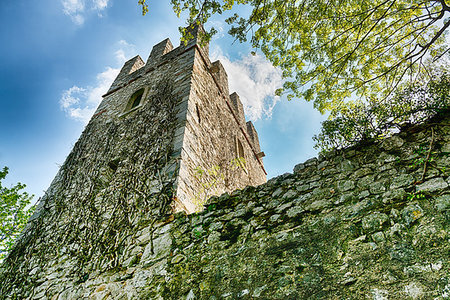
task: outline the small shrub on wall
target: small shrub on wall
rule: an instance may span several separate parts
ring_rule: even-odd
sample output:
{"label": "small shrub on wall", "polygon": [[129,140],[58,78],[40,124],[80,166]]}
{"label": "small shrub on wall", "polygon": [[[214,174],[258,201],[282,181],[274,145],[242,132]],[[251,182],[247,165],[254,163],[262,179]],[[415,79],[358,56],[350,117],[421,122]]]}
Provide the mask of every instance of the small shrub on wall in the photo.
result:
{"label": "small shrub on wall", "polygon": [[450,99],[450,75],[445,71],[432,76],[430,80],[419,85],[410,85],[390,97],[383,100],[373,99],[368,102],[356,102],[342,109],[339,114],[332,119],[323,122],[321,132],[317,135],[313,137],[316,143],[315,147],[319,148],[323,151],[329,151],[333,149],[340,149],[352,146],[362,141],[377,140],[389,136],[407,126],[421,123],[437,114],[449,109]]}

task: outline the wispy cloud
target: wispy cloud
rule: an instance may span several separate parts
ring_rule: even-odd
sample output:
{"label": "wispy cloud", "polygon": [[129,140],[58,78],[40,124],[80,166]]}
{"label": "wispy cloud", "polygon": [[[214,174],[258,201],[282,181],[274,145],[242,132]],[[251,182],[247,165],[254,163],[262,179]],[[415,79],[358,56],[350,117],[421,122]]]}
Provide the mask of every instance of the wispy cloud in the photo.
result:
{"label": "wispy cloud", "polygon": [[137,52],[136,51],[135,46],[132,44],[131,44],[124,40],[120,40],[118,43],[118,44],[120,48],[115,52],[115,56],[117,61],[119,64],[123,64],[127,59],[127,57],[130,57],[130,53],[132,55]]}
{"label": "wispy cloud", "polygon": [[70,17],[73,22],[77,25],[83,25],[87,14],[91,12],[96,12],[98,16],[102,16],[101,12],[105,10],[108,6],[109,0],[60,0],[63,7],[63,13]]}
{"label": "wispy cloud", "polygon": [[95,86],[79,87],[75,85],[67,90],[63,91],[60,101],[60,108],[71,118],[84,123],[87,124],[102,99],[102,95],[106,93],[111,84],[121,69],[108,67],[105,71],[98,74],[97,77],[97,82]]}
{"label": "wispy cloud", "polygon": [[280,97],[275,96],[275,91],[282,86],[283,82],[280,70],[272,66],[265,58],[258,54],[254,55],[249,54],[238,60],[232,61],[222,53],[220,49],[216,49],[212,54],[213,59],[219,59],[227,72],[229,82],[230,92],[237,92],[243,104],[245,113],[248,119],[255,121],[264,117],[270,118],[274,107],[280,99]]}
{"label": "wispy cloud", "polygon": [[63,12],[70,17],[74,23],[78,25],[82,25],[84,22],[84,18],[83,14],[85,10],[85,1],[83,0],[62,0],[61,2],[63,6]]}
{"label": "wispy cloud", "polygon": [[[213,21],[209,21],[208,23],[209,27],[213,27],[217,32],[216,33],[212,38],[212,40],[217,40],[224,37],[225,33],[225,28],[224,30],[225,24],[225,23],[221,21],[215,20]],[[211,28],[207,28],[208,30]]]}
{"label": "wispy cloud", "polygon": [[[87,124],[102,99],[102,95],[105,94],[120,71],[120,68],[106,67],[106,70],[96,75],[96,84],[92,86],[82,87],[75,85],[63,92],[60,101],[60,108],[71,118]],[[125,40],[117,41],[118,49],[114,54],[117,61],[118,65],[122,65],[129,57],[135,53],[135,46],[126,42]]]}
{"label": "wispy cloud", "polygon": [[92,1],[93,3],[93,8],[100,11],[106,9],[108,5],[109,0],[94,0]]}

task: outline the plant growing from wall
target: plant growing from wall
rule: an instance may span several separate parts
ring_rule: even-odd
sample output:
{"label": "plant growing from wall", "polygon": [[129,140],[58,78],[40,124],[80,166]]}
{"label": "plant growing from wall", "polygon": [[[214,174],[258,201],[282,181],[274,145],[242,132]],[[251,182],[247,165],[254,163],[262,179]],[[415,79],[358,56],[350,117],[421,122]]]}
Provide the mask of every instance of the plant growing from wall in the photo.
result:
{"label": "plant growing from wall", "polygon": [[18,183],[10,188],[4,187],[1,182],[5,178],[8,173],[8,168],[4,167],[0,172],[0,262],[3,260],[13,245],[16,239],[24,228],[28,219],[34,212],[34,206],[28,207],[33,197],[22,191],[25,187],[25,184]]}
{"label": "plant growing from wall", "polygon": [[201,211],[208,198],[215,193],[218,186],[224,182],[225,176],[221,170],[221,166],[215,165],[214,166],[206,170],[199,167],[195,168],[195,172],[194,177],[200,187],[194,196],[193,201],[196,207],[196,211]]}
{"label": "plant growing from wall", "polygon": [[407,200],[410,202],[414,200],[422,200],[426,199],[426,195],[422,192],[417,192],[413,193],[408,193],[407,196]]}
{"label": "plant growing from wall", "polygon": [[441,72],[437,71],[430,81],[420,84],[413,84],[395,94],[391,97],[383,101],[376,99],[370,100],[366,102],[356,102],[339,112],[334,119],[323,122],[321,132],[313,138],[316,142],[316,147],[326,151],[345,148],[356,144],[363,141],[381,139],[391,135],[403,128],[412,125],[421,123],[430,118],[449,109],[450,101],[450,74],[446,71]]}
{"label": "plant growing from wall", "polygon": [[215,165],[210,168],[205,170],[199,167],[196,167],[194,177],[200,187],[197,191],[193,198],[193,202],[196,206],[196,211],[200,211],[203,210],[203,206],[211,196],[215,195],[220,191],[222,186],[226,185],[225,182],[226,175],[225,175],[227,171],[235,171],[239,169],[246,171],[246,162],[243,157],[239,157],[231,160],[230,162],[223,164],[223,166]]}

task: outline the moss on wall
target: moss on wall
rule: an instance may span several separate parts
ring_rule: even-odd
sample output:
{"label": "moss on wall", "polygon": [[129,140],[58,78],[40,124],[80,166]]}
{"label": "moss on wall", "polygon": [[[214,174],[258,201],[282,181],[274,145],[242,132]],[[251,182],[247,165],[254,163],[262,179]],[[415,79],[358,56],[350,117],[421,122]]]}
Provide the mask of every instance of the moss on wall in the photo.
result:
{"label": "moss on wall", "polygon": [[[450,297],[449,231],[450,223],[449,155],[450,149],[450,117],[448,113],[421,126],[414,127],[379,143],[364,145],[308,161],[295,167],[293,173],[277,177],[258,187],[250,187],[210,199],[203,212],[186,216],[182,212],[173,216],[156,218],[149,214],[148,222],[139,222],[133,230],[126,230],[113,223],[110,227],[123,242],[113,264],[97,264],[81,277],[72,273],[70,266],[77,261],[77,252],[68,254],[66,248],[76,252],[76,241],[64,239],[63,231],[55,228],[59,235],[41,236],[3,264],[0,275],[2,298],[11,299],[283,299],[440,299]],[[42,244],[49,248],[45,260],[39,259]],[[91,258],[92,263],[103,262],[102,253],[96,253]],[[103,240],[105,250],[115,242]],[[63,226],[57,223],[46,226]]]}

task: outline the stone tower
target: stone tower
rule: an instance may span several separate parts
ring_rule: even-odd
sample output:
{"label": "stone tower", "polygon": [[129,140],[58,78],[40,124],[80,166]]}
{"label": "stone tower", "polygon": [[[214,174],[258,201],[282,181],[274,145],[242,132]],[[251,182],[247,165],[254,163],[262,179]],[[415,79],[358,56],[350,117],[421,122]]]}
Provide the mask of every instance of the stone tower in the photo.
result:
{"label": "stone tower", "polygon": [[[159,113],[166,114],[167,119],[163,124],[158,114],[142,124],[148,129],[155,127],[152,132],[163,137],[167,147],[165,164],[149,173],[168,176],[174,179],[173,191],[175,202],[171,204],[176,211],[183,210],[190,212],[201,209],[202,203],[210,196],[232,191],[250,185],[258,185],[266,182],[266,177],[257,133],[251,121],[246,122],[241,101],[236,93],[229,94],[227,75],[219,60],[211,63],[208,54],[208,45],[200,45],[198,34],[203,28],[196,27],[190,30],[194,38],[186,45],[182,44],[174,49],[170,40],[167,39],[154,46],[146,63],[138,56],[126,62],[98,108],[92,122],[99,123],[112,122],[116,123],[137,122],[141,115],[157,109],[162,109]],[[158,144],[136,131],[127,133],[127,139],[141,142],[146,144],[144,152],[157,151]],[[130,159],[126,155],[122,156],[116,151],[110,163],[120,168],[128,166],[120,162]]]}
{"label": "stone tower", "polygon": [[[83,283],[94,270],[105,270],[127,264],[130,257],[123,256],[124,249],[135,243],[132,238],[137,231],[148,230],[169,220],[174,212],[183,211],[190,213],[200,210],[206,198],[245,187],[265,183],[266,177],[257,133],[251,122],[245,122],[242,104],[237,93],[229,94],[227,74],[219,61],[211,63],[208,54],[208,45],[199,42],[201,27],[190,28],[193,39],[174,48],[168,38],[154,46],[146,63],[138,55],[126,62],[44,196],[40,199],[37,210],[9,256],[2,272],[4,281],[0,288],[0,295],[21,299],[31,297],[38,299],[61,293],[65,287]],[[59,276],[56,265],[72,271]]]}

